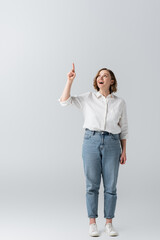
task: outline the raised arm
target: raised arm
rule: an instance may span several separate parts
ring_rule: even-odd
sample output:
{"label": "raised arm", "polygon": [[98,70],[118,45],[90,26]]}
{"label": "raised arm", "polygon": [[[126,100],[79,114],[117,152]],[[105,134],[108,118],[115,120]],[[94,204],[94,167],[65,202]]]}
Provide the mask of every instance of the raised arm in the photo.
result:
{"label": "raised arm", "polygon": [[85,104],[86,100],[90,93],[91,92],[87,92],[80,94],[71,96],[70,93],[72,84],[74,79],[76,75],[75,72],[75,67],[73,62],[72,66],[72,70],[66,75],[68,76],[66,85],[65,86],[64,90],[61,97],[57,100],[60,102],[61,106],[75,105],[78,108],[82,110]]}
{"label": "raised arm", "polygon": [[74,79],[76,75],[75,70],[75,66],[73,62],[72,64],[72,69],[67,75],[67,81],[61,97],[60,96],[60,101],[62,102],[67,100],[70,96],[71,87]]}

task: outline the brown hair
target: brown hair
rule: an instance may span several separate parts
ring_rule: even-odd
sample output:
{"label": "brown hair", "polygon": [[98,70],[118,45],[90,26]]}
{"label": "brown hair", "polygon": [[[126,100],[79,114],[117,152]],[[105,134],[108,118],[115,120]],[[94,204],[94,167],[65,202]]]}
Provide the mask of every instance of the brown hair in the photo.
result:
{"label": "brown hair", "polygon": [[105,70],[106,70],[110,73],[111,79],[115,80],[114,81],[114,84],[110,86],[109,90],[110,92],[110,93],[118,91],[117,90],[117,81],[115,76],[113,72],[109,69],[105,68],[101,68],[96,75],[93,82],[93,85],[96,90],[99,91],[99,88],[97,84],[97,78],[100,72],[100,71]]}

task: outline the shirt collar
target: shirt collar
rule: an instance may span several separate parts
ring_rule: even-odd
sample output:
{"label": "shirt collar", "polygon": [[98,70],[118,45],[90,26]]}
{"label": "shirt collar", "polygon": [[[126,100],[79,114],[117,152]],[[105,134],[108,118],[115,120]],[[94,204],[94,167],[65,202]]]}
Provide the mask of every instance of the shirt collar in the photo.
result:
{"label": "shirt collar", "polygon": [[[100,95],[102,97],[105,97],[98,91],[97,90],[96,95],[99,99]],[[110,98],[113,99],[114,97],[113,91],[112,93],[107,96],[106,98]]]}

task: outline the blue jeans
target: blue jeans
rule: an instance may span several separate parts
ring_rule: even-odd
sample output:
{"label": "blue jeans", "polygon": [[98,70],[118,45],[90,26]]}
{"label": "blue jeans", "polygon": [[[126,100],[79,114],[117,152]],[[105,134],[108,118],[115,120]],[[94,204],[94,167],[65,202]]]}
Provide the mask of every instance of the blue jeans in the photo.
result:
{"label": "blue jeans", "polygon": [[86,128],[85,131],[82,148],[82,155],[83,161],[84,171],[86,182],[86,201],[88,216],[90,218],[98,218],[98,201],[99,191],[101,179],[101,174],[102,174],[104,190],[104,218],[110,219],[114,218],[115,211],[117,198],[117,189],[116,187],[118,175],[120,160],[121,153],[120,134],[113,134],[106,131],[92,131]]}

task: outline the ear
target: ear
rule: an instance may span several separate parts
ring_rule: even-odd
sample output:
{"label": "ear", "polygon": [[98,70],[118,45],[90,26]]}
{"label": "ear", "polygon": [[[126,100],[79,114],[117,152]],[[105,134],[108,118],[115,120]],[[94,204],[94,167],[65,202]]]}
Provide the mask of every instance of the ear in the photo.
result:
{"label": "ear", "polygon": [[114,84],[114,80],[112,79],[111,81],[111,85],[113,85]]}

